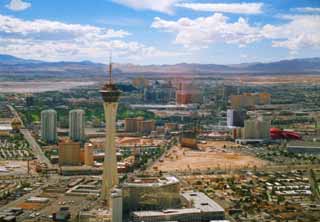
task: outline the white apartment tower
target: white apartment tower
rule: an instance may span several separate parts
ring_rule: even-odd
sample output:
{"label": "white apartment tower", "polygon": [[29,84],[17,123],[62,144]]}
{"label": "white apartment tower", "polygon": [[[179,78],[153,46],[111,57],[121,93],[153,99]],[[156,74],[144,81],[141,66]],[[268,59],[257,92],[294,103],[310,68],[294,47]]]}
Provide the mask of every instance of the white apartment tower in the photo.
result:
{"label": "white apartment tower", "polygon": [[55,143],[57,140],[57,114],[55,110],[46,110],[41,112],[41,139],[46,142],[51,143]]}
{"label": "white apartment tower", "polygon": [[79,110],[79,109],[77,110],[71,110],[69,113],[69,136],[71,140],[78,141],[83,141],[85,138],[85,113],[83,110]]}

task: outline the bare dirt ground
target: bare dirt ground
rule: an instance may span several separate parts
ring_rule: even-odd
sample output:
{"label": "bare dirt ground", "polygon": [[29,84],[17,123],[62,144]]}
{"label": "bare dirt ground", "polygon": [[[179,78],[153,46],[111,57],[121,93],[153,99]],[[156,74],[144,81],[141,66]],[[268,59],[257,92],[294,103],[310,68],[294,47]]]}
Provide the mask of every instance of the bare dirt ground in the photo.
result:
{"label": "bare dirt ground", "polygon": [[231,142],[220,141],[216,142],[210,142],[206,144],[200,144],[202,151],[194,150],[187,148],[182,148],[178,146],[174,147],[166,154],[164,158],[157,162],[152,166],[152,170],[156,170],[168,172],[176,171],[195,170],[220,169],[238,169],[250,167],[263,167],[267,162],[250,155],[237,152],[236,145]]}
{"label": "bare dirt ground", "polygon": [[96,82],[92,81],[28,81],[22,82],[16,81],[18,82],[8,81],[1,81],[0,86],[0,93],[36,93],[50,91],[56,91],[68,89],[83,86],[87,86],[96,84]]}
{"label": "bare dirt ground", "polygon": [[310,84],[308,83],[316,84],[320,84],[320,77],[317,75],[297,75],[294,74],[290,75],[271,76],[265,75],[267,76],[255,76],[257,77],[243,75],[243,76],[235,78],[225,79],[226,82],[228,82],[232,83],[240,81],[242,85],[268,85],[281,84],[298,83]]}

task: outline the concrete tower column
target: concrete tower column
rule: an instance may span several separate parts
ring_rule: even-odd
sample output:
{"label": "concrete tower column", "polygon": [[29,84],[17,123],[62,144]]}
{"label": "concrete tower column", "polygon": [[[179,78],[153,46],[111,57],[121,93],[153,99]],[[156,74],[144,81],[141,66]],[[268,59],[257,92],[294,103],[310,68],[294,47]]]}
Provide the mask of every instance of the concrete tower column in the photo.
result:
{"label": "concrete tower column", "polygon": [[115,144],[116,124],[116,118],[119,96],[120,98],[120,92],[112,81],[112,64],[110,60],[109,73],[109,80],[103,87],[100,91],[104,102],[104,107],[106,126],[105,156],[104,161],[103,173],[102,182],[101,196],[102,200],[106,201],[108,206],[111,207],[111,193],[113,189],[119,184],[118,177],[117,169],[116,150]]}
{"label": "concrete tower column", "polygon": [[112,188],[118,185],[119,181],[118,182],[117,163],[116,156],[115,139],[116,127],[115,129],[116,121],[116,117],[118,104],[117,102],[107,103],[105,101],[104,106],[105,113],[106,129],[106,133],[105,152],[104,163],[103,178],[102,197],[106,199],[108,201],[110,197],[110,195]]}

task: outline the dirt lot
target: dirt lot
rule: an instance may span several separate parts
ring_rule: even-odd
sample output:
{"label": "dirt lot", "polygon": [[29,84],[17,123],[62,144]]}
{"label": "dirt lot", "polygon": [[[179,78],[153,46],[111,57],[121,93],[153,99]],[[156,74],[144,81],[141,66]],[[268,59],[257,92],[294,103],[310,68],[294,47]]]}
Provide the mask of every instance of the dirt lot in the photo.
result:
{"label": "dirt lot", "polygon": [[[302,75],[292,74],[288,76],[281,75],[283,76],[242,76],[241,79],[241,84],[248,85],[269,85],[280,84],[301,83],[306,83],[304,84],[313,83],[320,83],[320,77],[316,75]],[[239,81],[239,77],[231,77],[230,79],[226,79],[225,82],[232,83]]]}
{"label": "dirt lot", "polygon": [[96,84],[96,82],[92,81],[26,81],[22,82],[16,81],[18,82],[8,81],[2,81],[4,82],[0,82],[0,93],[36,93],[50,91],[58,91],[83,86],[88,86]]}
{"label": "dirt lot", "polygon": [[261,167],[268,163],[255,157],[237,152],[237,148],[230,148],[237,146],[233,143],[229,142],[218,142],[211,142],[207,144],[200,144],[202,151],[193,150],[186,148],[174,147],[166,154],[164,158],[157,162],[151,168],[167,172],[174,171],[194,170],[219,169],[236,169],[248,167]]}

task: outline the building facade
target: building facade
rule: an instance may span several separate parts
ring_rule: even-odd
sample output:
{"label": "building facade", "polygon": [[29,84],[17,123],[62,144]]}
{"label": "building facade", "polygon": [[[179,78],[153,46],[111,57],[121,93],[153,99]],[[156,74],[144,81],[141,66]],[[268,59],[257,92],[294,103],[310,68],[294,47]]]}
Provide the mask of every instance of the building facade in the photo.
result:
{"label": "building facade", "polygon": [[57,141],[57,114],[55,110],[46,110],[41,112],[41,135],[41,139],[46,142],[51,143],[56,143]]}
{"label": "building facade", "polygon": [[94,159],[93,148],[93,144],[89,143],[86,143],[84,149],[84,164],[87,166],[93,166],[94,164]]}
{"label": "building facade", "polygon": [[236,110],[230,109],[228,110],[227,111],[227,126],[230,127],[244,127],[244,123],[246,112],[242,110]]}
{"label": "building facade", "polygon": [[241,95],[234,95],[230,96],[230,99],[231,107],[234,109],[246,108],[255,106],[256,105],[266,105],[271,103],[271,95],[267,93],[245,93]]}
{"label": "building facade", "polygon": [[71,110],[69,113],[69,138],[75,141],[83,141],[85,138],[85,112],[82,110]]}
{"label": "building facade", "polygon": [[133,180],[123,184],[123,188],[124,208],[125,212],[143,209],[144,210],[149,210],[164,209],[176,207],[180,206],[180,183],[178,179],[171,176],[160,178],[137,178]]}
{"label": "building facade", "polygon": [[125,121],[125,131],[127,132],[136,133],[138,130],[138,122],[139,122],[143,121],[143,117],[138,117],[136,118],[126,118]]}
{"label": "building facade", "polygon": [[256,118],[258,119],[250,119],[245,121],[244,125],[243,134],[243,139],[270,139],[270,135],[271,121],[266,119]]}
{"label": "building facade", "polygon": [[62,166],[76,166],[81,165],[80,152],[80,144],[81,143],[72,141],[72,140],[67,139],[62,141],[59,144],[59,165]]}

